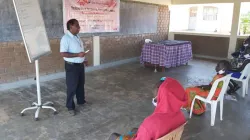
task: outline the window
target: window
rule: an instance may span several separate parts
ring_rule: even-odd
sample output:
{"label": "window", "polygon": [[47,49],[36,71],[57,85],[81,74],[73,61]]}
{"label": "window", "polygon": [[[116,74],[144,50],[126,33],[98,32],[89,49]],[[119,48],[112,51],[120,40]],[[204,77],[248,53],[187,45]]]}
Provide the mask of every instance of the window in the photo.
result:
{"label": "window", "polygon": [[204,6],[203,13],[203,20],[210,21],[212,21],[217,20],[218,10],[218,8],[209,6]]}
{"label": "window", "polygon": [[249,35],[250,33],[250,2],[242,2],[241,5],[241,9],[239,23],[239,35]]}
{"label": "window", "polygon": [[191,7],[190,10],[190,17],[196,17],[197,15],[197,7]]}

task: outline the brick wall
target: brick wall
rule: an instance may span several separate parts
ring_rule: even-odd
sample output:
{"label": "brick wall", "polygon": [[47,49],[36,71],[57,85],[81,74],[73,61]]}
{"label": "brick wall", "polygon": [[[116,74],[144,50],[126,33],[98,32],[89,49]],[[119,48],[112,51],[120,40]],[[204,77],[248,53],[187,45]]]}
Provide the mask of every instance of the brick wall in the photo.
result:
{"label": "brick wall", "polygon": [[158,17],[158,26],[157,33],[151,34],[145,34],[127,35],[104,37],[100,37],[100,42],[101,46],[100,50],[101,54],[101,61],[102,65],[104,63],[126,59],[134,57],[140,56],[141,48],[143,45],[145,39],[148,38],[153,40],[154,41],[158,41],[162,40],[167,39],[169,20],[169,11],[167,6],[159,6]]}
{"label": "brick wall", "polygon": [[[23,42],[7,42],[1,43],[0,41],[0,84],[3,83],[13,82],[15,81],[27,79],[36,77],[35,76],[35,67],[34,63],[30,64],[27,55]],[[40,76],[64,71],[64,62],[61,56],[60,57],[59,49],[60,39],[51,39],[50,42],[52,52],[53,53],[49,55],[44,57],[39,60],[40,72]],[[83,42],[84,41],[87,48],[93,50],[92,47],[92,38],[90,37],[88,38],[83,38]],[[86,58],[90,61],[90,65],[92,65],[93,59],[93,52],[90,52]]]}
{"label": "brick wall", "polygon": [[[101,63],[105,63],[120,60],[134,57],[138,57],[140,55],[141,49],[144,39],[149,38],[156,41],[167,39],[167,36],[169,24],[169,12],[167,6],[159,6],[158,17],[158,29],[157,33],[151,34],[126,35],[116,36],[104,36],[100,37]],[[23,42],[19,41],[20,42],[0,42],[0,84],[5,83],[17,81],[35,77],[35,67],[33,63],[31,64],[29,63]],[[50,55],[42,58],[39,63],[40,65],[40,75],[46,75],[50,74],[64,71],[64,65],[62,57],[60,56],[59,49],[60,39],[51,39],[50,41],[52,52]],[[92,41],[92,37],[86,37],[82,39],[88,49],[93,50]],[[87,57],[87,58],[91,67],[93,64],[93,52],[90,52]]]}

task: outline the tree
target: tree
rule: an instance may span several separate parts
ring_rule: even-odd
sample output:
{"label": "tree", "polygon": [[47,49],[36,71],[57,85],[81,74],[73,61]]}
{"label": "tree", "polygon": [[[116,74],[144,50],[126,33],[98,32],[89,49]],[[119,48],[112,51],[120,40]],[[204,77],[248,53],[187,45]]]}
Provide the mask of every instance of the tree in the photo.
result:
{"label": "tree", "polygon": [[244,35],[245,34],[249,32],[250,22],[250,12],[246,13],[248,14],[242,14],[240,20],[241,20],[240,27],[240,28]]}

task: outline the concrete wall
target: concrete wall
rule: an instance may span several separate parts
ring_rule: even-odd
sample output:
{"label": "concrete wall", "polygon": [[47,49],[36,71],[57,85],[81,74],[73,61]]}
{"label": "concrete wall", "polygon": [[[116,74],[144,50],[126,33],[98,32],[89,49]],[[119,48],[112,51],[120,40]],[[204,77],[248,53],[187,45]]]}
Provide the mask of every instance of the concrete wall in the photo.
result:
{"label": "concrete wall", "polygon": [[[158,6],[156,5],[137,2],[132,3],[127,1],[121,1],[120,6],[120,32],[104,33],[96,33],[93,35],[97,36],[118,35],[130,34],[153,33],[157,33]],[[67,24],[62,22],[63,20],[62,0],[39,0],[42,13],[44,20],[47,33],[49,38],[60,38],[64,33],[63,28],[63,24]],[[12,1],[2,1],[0,4],[0,17],[1,15],[0,22],[0,42],[5,41],[17,41],[22,40],[20,31],[17,20],[16,15]],[[80,36],[85,37],[92,36],[93,34],[80,34]]]}
{"label": "concrete wall", "polygon": [[[18,24],[17,19],[12,0],[0,0],[0,42],[3,41],[13,41],[22,40],[22,38],[20,30]],[[48,0],[39,0],[43,17],[44,17],[45,26],[47,31],[47,35],[51,38],[57,38],[61,37],[63,33],[63,29],[61,28],[63,25],[62,4],[62,0],[52,0],[54,1]]]}
{"label": "concrete wall", "polygon": [[172,4],[174,5],[179,4],[199,4],[214,3],[227,3],[242,2],[250,2],[250,0],[172,0]]}
{"label": "concrete wall", "polygon": [[171,10],[170,19],[171,23],[170,21],[170,31],[182,30],[186,30],[188,29],[189,21],[189,8],[191,7],[187,6],[182,6],[176,5],[178,6],[172,6]]}
{"label": "concrete wall", "polygon": [[130,1],[134,1],[148,3],[156,4],[163,5],[170,5],[171,4],[171,0],[127,0]]}
{"label": "concrete wall", "polygon": [[198,7],[196,29],[198,31],[213,32],[216,28],[217,30],[217,32],[224,32],[229,33],[231,29],[232,14],[233,10],[233,5],[229,4],[219,5],[212,5],[212,4],[208,6],[213,6],[218,8],[218,13],[217,20],[213,21],[209,21],[203,20],[203,13],[204,7],[202,6],[198,6],[199,8]]}
{"label": "concrete wall", "polygon": [[[100,36],[100,60],[102,64],[116,61],[140,56],[140,53],[143,41],[147,38],[151,38],[155,41],[159,41],[165,39],[167,39],[169,22],[169,13],[168,6],[161,5],[157,5],[158,9],[157,33],[136,34],[116,35],[106,35]],[[22,41],[9,41],[7,42],[0,42],[0,83],[6,83],[35,77],[35,71],[34,64],[30,64],[28,61],[24,46]],[[40,71],[41,75],[46,75],[50,74],[64,71],[64,63],[62,57],[60,56],[59,49],[60,38],[54,37],[50,37],[50,41],[51,47],[53,53],[50,55],[41,59],[40,62]],[[87,48],[93,50],[93,39],[92,34],[88,36],[82,38]],[[90,66],[93,66],[93,56],[94,58],[93,51],[89,53],[87,58],[90,62]],[[45,12],[49,13],[50,9],[46,9]],[[134,4],[134,2],[129,2],[130,4]],[[59,27],[63,30],[63,26]],[[58,14],[58,15],[62,15],[62,13]],[[16,18],[15,16],[10,18]],[[2,33],[1,36],[5,36]],[[9,1],[10,3],[13,1]],[[0,11],[1,14],[1,8]]]}
{"label": "concrete wall", "polygon": [[[232,18],[233,12],[233,4],[208,4],[204,5],[175,5],[171,7],[170,26],[170,31],[177,31],[188,30],[190,18],[189,12],[191,7],[197,7],[197,13],[195,25],[195,31],[204,32],[214,32],[216,28],[218,33],[219,32],[224,33],[229,33],[231,29]],[[217,20],[213,21],[209,21],[203,20],[203,11],[204,6],[213,6],[218,8],[218,15]]]}
{"label": "concrete wall", "polygon": [[157,33],[151,34],[138,34],[132,35],[112,36],[101,36],[100,39],[101,49],[100,47],[101,53],[101,64],[115,61],[134,57],[140,56],[141,48],[146,38],[149,38],[155,41],[159,41],[162,40],[167,39],[168,28],[169,22],[169,16],[168,7],[164,6],[159,6],[158,17],[158,22]]}
{"label": "concrete wall", "polygon": [[[197,7],[197,11],[196,22],[195,31],[204,32],[214,32],[216,28],[218,33],[219,32],[224,33],[229,33],[231,29],[231,25],[233,9],[233,4],[208,4],[204,5],[173,5],[171,8],[170,27],[170,31],[179,31],[188,30],[190,18],[189,12],[191,7]],[[217,20],[213,21],[207,21],[203,20],[203,10],[204,6],[213,6],[218,8],[218,16]]]}
{"label": "concrete wall", "polygon": [[[231,58],[231,52],[232,54],[235,50],[237,45],[238,36],[238,32],[239,22],[241,6],[241,2],[250,2],[250,0],[201,0],[172,0],[172,4],[174,5],[187,4],[200,4],[217,3],[232,3],[234,4],[233,9],[233,13],[231,25],[231,34],[229,34],[229,44],[227,54],[227,58]],[[170,33],[169,39],[170,38],[174,38],[174,34]]]}

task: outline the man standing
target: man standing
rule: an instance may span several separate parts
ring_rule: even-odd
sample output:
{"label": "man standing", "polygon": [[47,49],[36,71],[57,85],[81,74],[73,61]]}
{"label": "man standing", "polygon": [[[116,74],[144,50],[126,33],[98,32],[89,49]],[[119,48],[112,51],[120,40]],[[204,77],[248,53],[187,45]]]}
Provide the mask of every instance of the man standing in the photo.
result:
{"label": "man standing", "polygon": [[67,94],[66,107],[67,107],[70,114],[74,116],[76,114],[75,109],[74,97],[76,94],[77,103],[78,105],[82,105],[86,103],[85,98],[84,83],[85,85],[85,57],[86,53],[84,52],[84,48],[83,43],[78,35],[80,28],[79,23],[76,19],[72,19],[67,22],[67,28],[68,32],[62,37],[60,44],[60,52],[63,57],[65,61],[66,80],[67,90]]}

